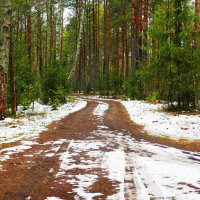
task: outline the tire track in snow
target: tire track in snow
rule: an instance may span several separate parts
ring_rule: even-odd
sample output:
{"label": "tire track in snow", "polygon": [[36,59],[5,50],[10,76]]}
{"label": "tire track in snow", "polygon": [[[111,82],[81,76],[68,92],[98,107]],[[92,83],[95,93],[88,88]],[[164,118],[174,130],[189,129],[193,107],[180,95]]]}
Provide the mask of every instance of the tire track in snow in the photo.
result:
{"label": "tire track in snow", "polygon": [[138,159],[133,158],[132,161],[135,168],[133,175],[133,177],[136,183],[137,195],[137,200],[161,200],[159,199],[168,200],[174,200],[174,197],[166,197],[166,195],[164,195],[164,191],[162,191],[161,187],[157,184],[155,179],[152,177],[149,171],[150,170],[143,162]]}
{"label": "tire track in snow", "polygon": [[125,172],[124,183],[124,187],[125,199],[137,200],[136,196],[136,192],[135,183],[133,176],[134,171],[134,167],[132,163],[132,156],[134,156],[130,153],[126,153],[125,156]]}

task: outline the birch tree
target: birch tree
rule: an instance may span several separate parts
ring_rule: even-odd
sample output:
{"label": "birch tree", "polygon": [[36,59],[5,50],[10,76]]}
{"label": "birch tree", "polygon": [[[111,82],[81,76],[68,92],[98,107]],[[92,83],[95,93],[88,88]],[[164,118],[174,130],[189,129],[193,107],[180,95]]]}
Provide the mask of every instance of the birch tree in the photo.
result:
{"label": "birch tree", "polygon": [[78,61],[80,53],[81,41],[82,43],[83,35],[83,30],[84,14],[84,9],[82,5],[82,8],[80,20],[79,36],[78,38],[77,45],[76,54],[73,66],[68,77],[67,82],[68,83],[72,80],[75,74],[75,73],[77,66]]}

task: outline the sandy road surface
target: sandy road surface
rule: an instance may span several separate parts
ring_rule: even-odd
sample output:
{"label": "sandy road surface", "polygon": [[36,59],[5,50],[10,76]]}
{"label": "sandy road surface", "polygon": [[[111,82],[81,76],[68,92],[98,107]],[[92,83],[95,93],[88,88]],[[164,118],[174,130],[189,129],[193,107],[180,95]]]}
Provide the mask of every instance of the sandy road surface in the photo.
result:
{"label": "sandy road surface", "polygon": [[[113,101],[108,101],[88,100],[87,107],[78,112],[72,114],[62,120],[51,125],[49,131],[41,133],[39,139],[31,141],[22,141],[15,143],[11,143],[1,147],[0,176],[0,200],[39,200],[64,199],[68,200],[73,199],[82,200],[99,199],[108,199],[119,200],[128,199],[132,200],[163,199],[200,199],[200,154],[166,147],[166,146],[149,143],[139,139],[141,132],[141,128],[131,123],[125,110],[120,103]],[[23,145],[22,151],[12,152],[13,147],[21,148]],[[8,154],[10,159],[5,159]]]}

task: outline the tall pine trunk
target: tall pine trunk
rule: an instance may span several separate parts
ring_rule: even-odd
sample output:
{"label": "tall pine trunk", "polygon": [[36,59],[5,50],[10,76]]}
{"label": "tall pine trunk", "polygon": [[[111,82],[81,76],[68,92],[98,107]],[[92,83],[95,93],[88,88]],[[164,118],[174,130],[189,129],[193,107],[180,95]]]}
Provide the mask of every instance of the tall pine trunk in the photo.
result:
{"label": "tall pine trunk", "polygon": [[138,69],[138,41],[137,30],[137,26],[138,10],[138,4],[137,0],[132,0],[132,69]]}
{"label": "tall pine trunk", "polygon": [[198,32],[199,27],[198,24],[198,18],[197,20],[199,13],[198,14],[199,10],[199,1],[197,0],[195,0],[195,17],[196,15],[195,24],[195,32]]}
{"label": "tall pine trunk", "polygon": [[0,41],[0,117],[1,119],[5,117],[6,99],[6,93],[7,77],[8,67],[9,53],[10,27],[11,23],[10,19],[11,9],[11,0],[3,0],[2,3],[2,12],[3,22],[0,30],[2,31]]}
{"label": "tall pine trunk", "polygon": [[16,115],[17,102],[16,101],[16,93],[15,78],[14,61],[14,56],[13,39],[13,22],[10,27],[10,39],[9,56],[9,60],[10,76],[10,84],[11,100],[11,110],[13,115]]}
{"label": "tall pine trunk", "polygon": [[33,71],[32,60],[32,19],[31,12],[31,8],[29,8],[29,13],[27,17],[27,42],[26,40],[27,45],[28,57],[30,67]]}

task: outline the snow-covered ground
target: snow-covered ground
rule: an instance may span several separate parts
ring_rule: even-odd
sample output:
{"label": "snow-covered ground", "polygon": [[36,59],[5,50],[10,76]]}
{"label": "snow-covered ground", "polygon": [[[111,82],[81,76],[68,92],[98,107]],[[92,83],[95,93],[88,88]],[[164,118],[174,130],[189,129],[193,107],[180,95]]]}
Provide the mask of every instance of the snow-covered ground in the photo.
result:
{"label": "snow-covered ground", "polygon": [[[185,199],[190,200],[200,200],[200,154],[187,151],[184,151],[161,145],[148,143],[142,140],[138,141],[134,140],[130,134],[124,130],[124,132],[110,131],[108,127],[104,126],[103,122],[101,119],[109,107],[106,103],[99,103],[92,115],[97,115],[101,124],[98,128],[91,133],[89,138],[85,140],[72,140],[67,149],[60,157],[60,168],[56,176],[65,182],[72,184],[74,187],[73,191],[78,195],[74,199],[84,199],[91,200],[95,198],[101,198],[102,193],[91,193],[90,189],[98,180],[98,169],[102,169],[103,177],[107,177],[112,184],[118,183],[116,187],[116,193],[107,197],[108,200],[114,200],[118,199],[123,200],[127,199],[144,200],[156,199],[177,200],[181,200]],[[68,174],[68,171],[72,171],[74,170],[86,170],[86,174]],[[95,135],[102,139],[95,140]],[[81,160],[81,162],[77,164],[77,159]]]}
{"label": "snow-covered ground", "polygon": [[3,121],[0,121],[0,143],[8,143],[18,141],[22,139],[25,140],[32,140],[38,137],[38,134],[42,131],[46,130],[46,126],[53,122],[54,121],[58,120],[66,116],[71,113],[75,112],[83,108],[87,105],[87,102],[82,100],[77,100],[77,101],[70,103],[65,104],[61,106],[56,110],[52,110],[51,106],[44,105],[38,104],[40,103],[35,102],[34,107],[34,109],[29,109],[25,111],[19,111],[18,114],[23,113],[24,115],[23,117],[15,118],[7,118]]}
{"label": "snow-covered ground", "polygon": [[[147,200],[152,199],[199,200],[200,198],[200,154],[181,150],[157,144],[153,144],[143,141],[137,141],[132,138],[130,134],[126,132],[110,131],[109,128],[103,125],[103,121],[99,118],[102,124],[102,126],[98,126],[98,129],[91,132],[89,140],[72,140],[67,149],[60,157],[60,168],[56,176],[57,178],[61,178],[62,181],[72,184],[74,187],[73,191],[78,195],[74,199],[84,199],[91,200],[95,198],[101,198],[102,193],[93,193],[89,192],[91,187],[98,181],[98,169],[102,169],[103,176],[108,178],[114,185],[117,181],[116,193],[107,197],[106,199],[114,200],[118,199],[122,200],[126,199]],[[106,111],[107,105],[100,103],[92,114],[95,115],[102,116]],[[86,170],[84,174],[72,174],[67,172],[75,170]],[[102,139],[95,140],[92,139],[95,135]],[[77,164],[77,159],[81,160],[81,162]]]}
{"label": "snow-covered ground", "polygon": [[150,133],[150,134],[158,136],[165,136],[170,137],[176,139],[200,140],[200,115],[183,115],[183,114],[175,116],[164,112],[158,111],[163,108],[163,104],[152,104],[142,101],[122,101],[123,106],[124,105],[128,112],[132,120],[137,123],[144,126],[144,129]]}
{"label": "snow-covered ground", "polygon": [[[98,105],[90,115],[96,116],[99,123],[96,129],[91,132],[88,137],[82,140],[69,140],[61,139],[57,141],[49,141],[50,149],[41,153],[46,157],[59,156],[59,169],[53,168],[49,169],[49,174],[54,174],[56,183],[60,185],[65,183],[73,185],[73,191],[76,195],[74,199],[80,199],[91,200],[95,198],[100,198],[104,195],[100,192],[92,192],[93,187],[99,181],[99,177],[105,177],[114,188],[115,194],[108,195],[106,199],[111,200],[123,200],[127,199],[140,200],[160,199],[171,200],[200,200],[200,153],[185,151],[161,145],[149,143],[142,140],[138,141],[133,138],[130,133],[125,130],[120,131],[111,129],[105,125],[103,119],[107,110],[109,109],[109,104],[98,101]],[[25,129],[22,135],[17,133],[13,134],[11,130],[20,130],[21,127],[28,127],[26,119],[23,117],[17,120],[11,119],[7,119],[1,123],[0,135],[3,135],[1,130],[7,130],[5,127],[9,128],[7,133],[8,137],[4,133],[4,142],[16,141],[23,138],[28,138],[29,140],[22,140],[21,145],[4,149],[0,151],[3,154],[1,161],[8,159],[11,154],[26,150],[36,143],[30,139],[37,137],[40,130],[44,130],[46,125],[52,121],[59,119],[70,113],[78,110],[86,106],[86,101],[77,101],[77,102],[64,105],[56,111],[51,111],[50,107],[44,107],[40,105],[36,105],[38,115],[29,116],[32,131]],[[155,119],[154,115],[167,115],[169,119],[175,117],[156,111],[163,105],[153,105],[143,102],[126,102],[132,113],[142,113],[137,115],[140,120],[150,113],[147,122]],[[58,154],[58,151],[64,143],[69,144],[63,152]],[[62,200],[58,196],[46,197],[46,200]],[[177,117],[184,117],[184,125],[187,116],[174,116]],[[0,164],[0,171],[5,169]],[[161,119],[157,116],[156,121]],[[171,125],[173,125],[174,120],[172,119]],[[175,127],[181,126],[177,120],[178,125]],[[193,121],[198,124],[199,120]],[[44,121],[40,125],[40,120]],[[35,156],[27,154],[27,156]],[[77,169],[80,173],[76,173]],[[195,118],[200,116],[194,116]]]}

